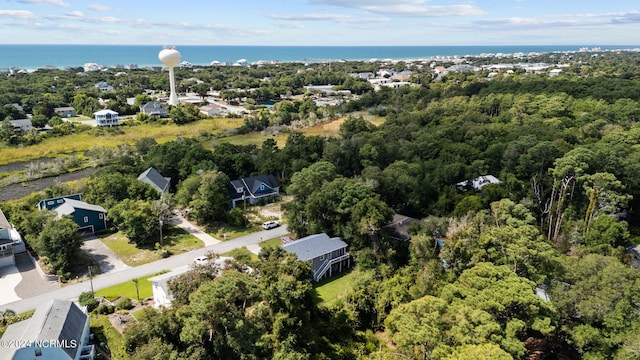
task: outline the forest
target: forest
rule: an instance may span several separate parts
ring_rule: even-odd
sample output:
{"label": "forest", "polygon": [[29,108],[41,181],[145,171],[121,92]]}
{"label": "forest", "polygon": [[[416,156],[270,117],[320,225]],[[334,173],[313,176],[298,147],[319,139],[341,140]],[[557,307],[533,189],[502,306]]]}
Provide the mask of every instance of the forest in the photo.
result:
{"label": "forest", "polygon": [[[487,71],[450,73],[436,81],[429,67],[401,62],[388,66],[412,70],[415,86],[375,91],[365,82],[349,77],[350,72],[377,71],[381,64],[352,62],[311,65],[303,72],[300,64],[273,65],[262,68],[202,68],[194,74],[180,68],[183,78],[197,76],[210,89],[226,90],[227,100],[240,99],[255,104],[263,100],[282,99],[272,111],[256,106],[236,132],[249,133],[277,128],[288,135],[282,147],[270,138],[260,146],[213,142],[210,134],[164,142],[144,137],[132,147],[120,147],[108,162],[75,188],[88,201],[103,204],[111,220],[127,229],[133,242],[144,243],[155,228],[144,219],[153,218],[162,199],[134,180],[149,165],[171,178],[174,195],[169,206],[192,209],[190,214],[198,223],[225,222],[243,223],[242,213],[228,208],[224,186],[230,179],[259,174],[273,174],[293,200],[284,204],[287,226],[298,237],[322,232],[345,239],[355,263],[350,291],[330,306],[318,303],[308,264],[277,247],[264,249],[257,261],[242,257],[219,274],[198,267],[172,285],[178,302],[171,310],[145,310],[143,320],[125,330],[126,350],[130,359],[579,359],[640,359],[640,274],[629,248],[639,242],[637,209],[640,202],[640,56],[636,53],[608,53],[597,56],[576,54],[561,60],[569,64],[559,76],[502,71],[489,79]],[[97,96],[88,85],[115,75],[92,73],[82,77],[63,70],[45,70],[0,80],[0,104],[22,103],[24,111],[43,116],[53,127],[62,126],[50,112],[55,106],[87,104],[87,113],[96,110]],[[60,184],[21,203],[2,204],[11,220],[38,245],[36,224],[44,223],[30,208],[39,199],[71,190]],[[124,112],[124,99],[149,87],[166,88],[162,74],[130,71],[125,82],[110,96]],[[317,107],[301,87],[310,84],[338,84],[358,95],[332,108]],[[409,241],[396,240],[381,231],[396,213],[417,219]],[[338,136],[311,136],[295,130],[302,125],[343,118]],[[501,181],[475,189],[458,183],[489,174]],[[3,146],[38,146],[26,143],[7,135]],[[384,123],[374,126],[365,115],[383,116]],[[5,105],[3,118],[21,115]],[[244,264],[257,270],[252,274],[241,271]],[[72,126],[67,132],[91,131]]]}

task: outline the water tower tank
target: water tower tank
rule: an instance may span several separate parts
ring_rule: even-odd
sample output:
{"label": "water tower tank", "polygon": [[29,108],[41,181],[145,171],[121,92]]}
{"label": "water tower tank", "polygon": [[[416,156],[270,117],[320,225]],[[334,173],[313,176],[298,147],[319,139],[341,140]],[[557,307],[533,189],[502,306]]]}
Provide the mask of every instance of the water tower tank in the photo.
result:
{"label": "water tower tank", "polygon": [[168,67],[175,67],[179,63],[181,59],[181,55],[179,51],[172,47],[166,47],[162,50],[161,50],[158,56],[161,62]]}

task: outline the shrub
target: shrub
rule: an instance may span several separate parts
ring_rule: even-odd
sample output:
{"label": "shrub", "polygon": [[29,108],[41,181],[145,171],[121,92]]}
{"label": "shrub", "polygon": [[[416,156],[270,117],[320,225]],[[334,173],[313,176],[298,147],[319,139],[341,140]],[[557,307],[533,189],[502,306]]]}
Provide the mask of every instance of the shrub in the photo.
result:
{"label": "shrub", "polygon": [[116,306],[116,310],[128,310],[132,308],[133,306],[131,298],[125,297],[118,302]]}
{"label": "shrub", "polygon": [[101,304],[96,308],[96,312],[99,314],[102,314],[107,315],[112,314],[114,311],[114,306],[106,304]]}
{"label": "shrub", "polygon": [[87,311],[90,312],[94,310],[98,305],[98,303],[95,298],[93,293],[91,292],[82,292],[79,297],[79,301],[80,305],[85,306],[87,307]]}

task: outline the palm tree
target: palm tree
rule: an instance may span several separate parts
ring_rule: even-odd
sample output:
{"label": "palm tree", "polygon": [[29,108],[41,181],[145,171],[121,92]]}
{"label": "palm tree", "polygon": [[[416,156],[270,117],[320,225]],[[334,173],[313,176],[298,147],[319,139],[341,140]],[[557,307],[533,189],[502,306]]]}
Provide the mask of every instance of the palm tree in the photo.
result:
{"label": "palm tree", "polygon": [[7,309],[3,311],[0,311],[0,322],[3,326],[6,325],[8,319],[16,315],[15,311],[10,309]]}

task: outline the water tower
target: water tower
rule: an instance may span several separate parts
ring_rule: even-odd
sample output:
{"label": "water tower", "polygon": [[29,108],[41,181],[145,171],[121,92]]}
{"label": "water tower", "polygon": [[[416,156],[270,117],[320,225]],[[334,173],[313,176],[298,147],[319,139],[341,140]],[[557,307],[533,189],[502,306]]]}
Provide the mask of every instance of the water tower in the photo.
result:
{"label": "water tower", "polygon": [[169,68],[170,88],[170,95],[169,99],[168,104],[173,105],[177,105],[178,101],[176,91],[174,75],[174,67],[180,62],[181,58],[180,52],[176,50],[174,46],[164,46],[158,55],[159,59],[163,64]]}

